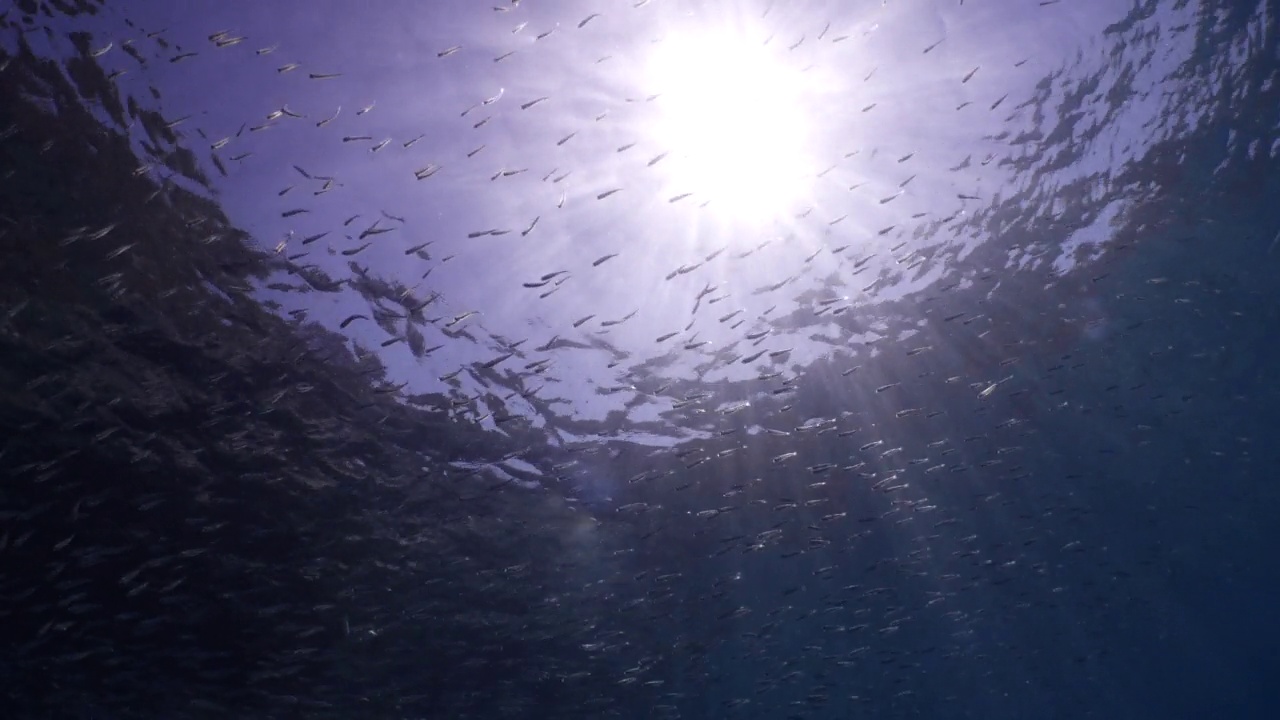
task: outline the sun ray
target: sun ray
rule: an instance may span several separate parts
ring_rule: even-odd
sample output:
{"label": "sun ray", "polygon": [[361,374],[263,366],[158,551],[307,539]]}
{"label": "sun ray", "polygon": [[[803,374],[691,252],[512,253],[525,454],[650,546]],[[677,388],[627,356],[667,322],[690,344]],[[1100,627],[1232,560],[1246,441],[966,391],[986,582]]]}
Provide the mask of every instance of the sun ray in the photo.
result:
{"label": "sun ray", "polygon": [[709,202],[720,216],[736,223],[761,224],[794,210],[812,186],[815,173],[809,148],[811,140],[809,78],[784,55],[758,35],[732,26],[719,29],[700,29],[670,36],[656,46],[647,72],[660,93],[659,110],[653,129],[657,141],[668,149],[669,157],[663,164],[672,197],[689,192],[692,202]]}

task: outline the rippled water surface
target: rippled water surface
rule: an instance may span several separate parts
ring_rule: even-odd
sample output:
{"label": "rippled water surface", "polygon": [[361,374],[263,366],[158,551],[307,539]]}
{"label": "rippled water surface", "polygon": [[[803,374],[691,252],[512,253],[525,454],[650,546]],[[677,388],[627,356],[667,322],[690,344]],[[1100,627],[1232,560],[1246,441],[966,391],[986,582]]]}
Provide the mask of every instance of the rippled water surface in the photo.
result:
{"label": "rippled water surface", "polygon": [[206,2],[18,0],[0,16],[0,715],[17,718],[1246,718],[1276,713],[1276,450],[1280,242],[1280,58],[1273,4],[1219,0],[728,2],[683,0]]}

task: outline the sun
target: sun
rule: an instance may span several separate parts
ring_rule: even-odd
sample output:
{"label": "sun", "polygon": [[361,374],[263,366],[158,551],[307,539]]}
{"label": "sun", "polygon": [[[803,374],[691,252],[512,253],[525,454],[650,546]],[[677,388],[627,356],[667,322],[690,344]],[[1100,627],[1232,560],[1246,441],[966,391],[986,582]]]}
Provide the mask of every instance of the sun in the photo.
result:
{"label": "sun", "polygon": [[671,36],[656,44],[647,69],[660,103],[653,131],[670,158],[663,164],[673,193],[691,192],[694,200],[708,201],[727,219],[749,222],[768,221],[796,208],[814,178],[810,149],[809,103],[805,73],[787,61],[786,50],[748,33],[728,29]]}

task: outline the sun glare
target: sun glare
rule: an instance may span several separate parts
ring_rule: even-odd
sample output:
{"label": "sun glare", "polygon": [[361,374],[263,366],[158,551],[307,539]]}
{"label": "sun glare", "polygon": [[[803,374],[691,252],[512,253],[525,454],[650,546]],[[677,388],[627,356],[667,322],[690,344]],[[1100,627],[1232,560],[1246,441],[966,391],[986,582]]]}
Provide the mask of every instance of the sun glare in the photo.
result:
{"label": "sun glare", "polygon": [[661,104],[655,133],[670,153],[665,165],[673,193],[692,192],[691,201],[709,201],[727,219],[752,222],[772,219],[794,208],[814,176],[809,160],[804,74],[777,54],[777,49],[759,40],[725,32],[670,37],[655,46],[650,73]]}

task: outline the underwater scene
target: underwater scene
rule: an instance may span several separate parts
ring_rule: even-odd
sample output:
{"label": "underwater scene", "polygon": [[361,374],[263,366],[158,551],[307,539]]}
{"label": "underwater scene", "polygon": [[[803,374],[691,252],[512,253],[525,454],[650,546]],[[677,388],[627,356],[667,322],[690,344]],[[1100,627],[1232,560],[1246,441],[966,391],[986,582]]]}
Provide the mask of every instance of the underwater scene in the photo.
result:
{"label": "underwater scene", "polygon": [[736,720],[902,718],[1007,720],[1280,718],[1280,381],[1280,7],[1268,0],[375,0],[362,4],[329,0],[13,0],[0,6],[0,717],[17,720],[318,719]]}

